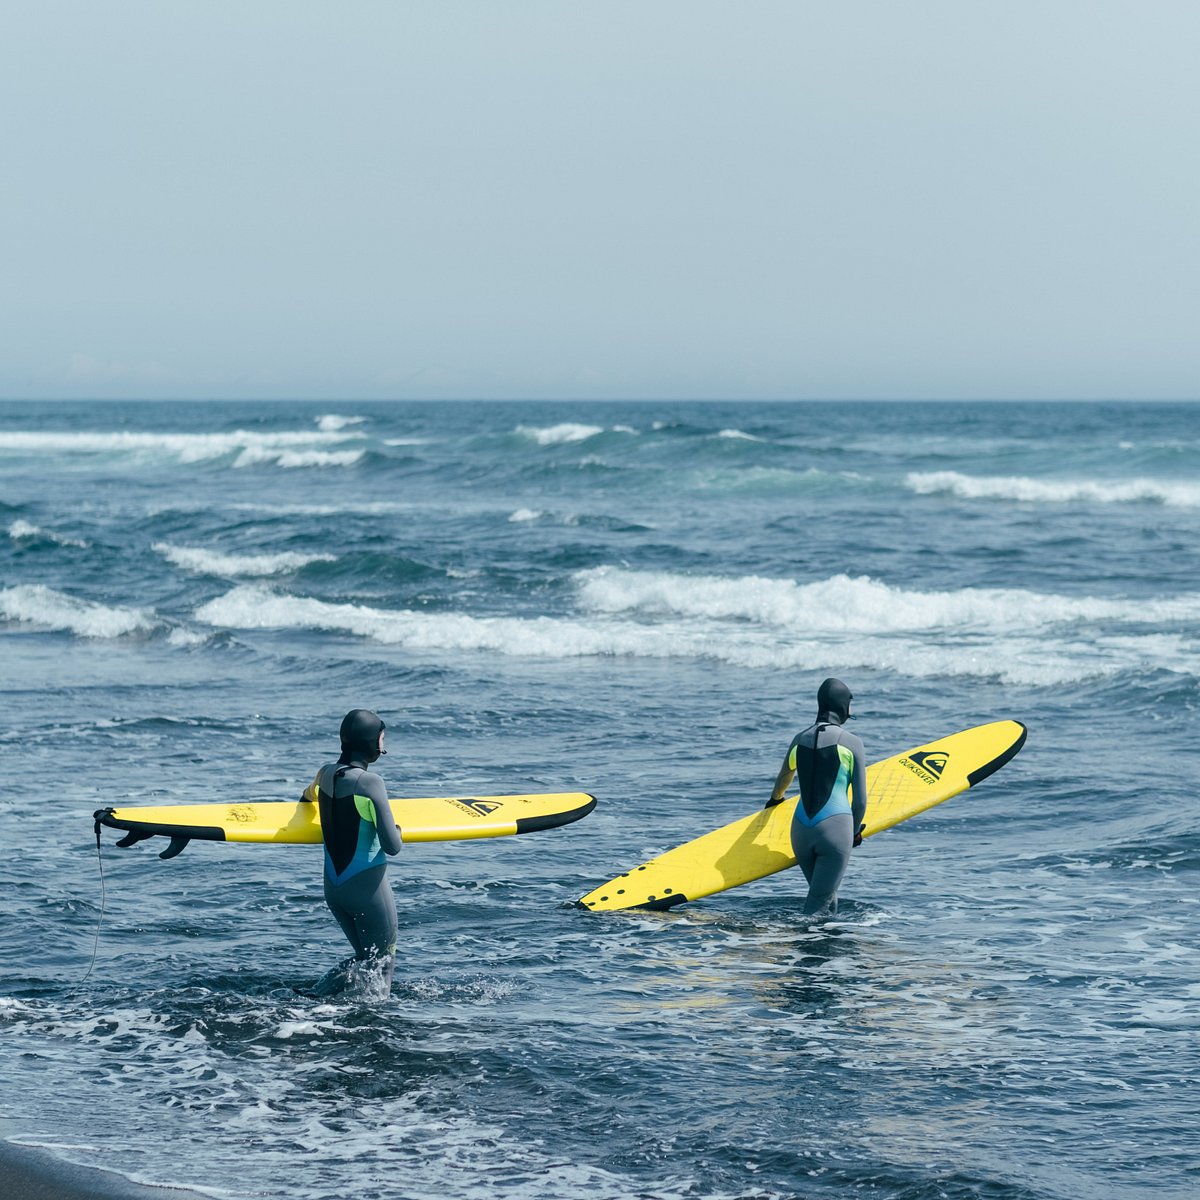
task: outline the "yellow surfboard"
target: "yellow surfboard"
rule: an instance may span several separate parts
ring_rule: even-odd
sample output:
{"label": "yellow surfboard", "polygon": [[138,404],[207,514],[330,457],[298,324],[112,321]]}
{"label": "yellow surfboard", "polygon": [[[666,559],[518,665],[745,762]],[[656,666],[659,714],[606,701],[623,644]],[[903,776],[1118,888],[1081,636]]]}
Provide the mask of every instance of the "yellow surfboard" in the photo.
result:
{"label": "yellow surfboard", "polygon": [[[97,825],[127,831],[117,845],[126,846],[155,835],[171,838],[171,845],[159,857],[175,857],[191,839],[219,841],[283,844],[310,844],[323,842],[317,804],[302,802],[233,803],[99,809],[94,815]],[[392,799],[388,802],[405,843],[502,837],[552,828],[576,821],[590,813],[597,803],[589,793],[567,793]]]}
{"label": "yellow surfboard", "polygon": [[[771,808],[761,810],[667,852],[593,890],[577,903],[595,912],[635,908],[663,909],[736,887],[792,866],[797,862],[791,850],[790,827],[798,796],[794,796]],[[998,721],[955,733],[867,767],[868,804],[863,837],[872,836],[955,796],[983,780],[1013,758],[1026,740],[1026,727],[1017,721]]]}

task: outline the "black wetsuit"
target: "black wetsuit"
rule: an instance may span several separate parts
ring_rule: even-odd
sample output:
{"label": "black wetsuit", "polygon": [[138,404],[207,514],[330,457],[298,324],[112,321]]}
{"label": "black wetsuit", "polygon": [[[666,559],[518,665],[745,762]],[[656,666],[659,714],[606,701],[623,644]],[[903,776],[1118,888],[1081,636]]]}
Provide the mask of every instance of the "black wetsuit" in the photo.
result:
{"label": "black wetsuit", "polygon": [[354,949],[354,960],[379,960],[389,987],[393,971],[397,932],[396,903],[386,880],[386,856],[398,853],[403,842],[394,820],[382,778],[367,769],[364,761],[343,759],[322,767],[303,797],[319,804],[325,852],[324,893],[327,904]]}

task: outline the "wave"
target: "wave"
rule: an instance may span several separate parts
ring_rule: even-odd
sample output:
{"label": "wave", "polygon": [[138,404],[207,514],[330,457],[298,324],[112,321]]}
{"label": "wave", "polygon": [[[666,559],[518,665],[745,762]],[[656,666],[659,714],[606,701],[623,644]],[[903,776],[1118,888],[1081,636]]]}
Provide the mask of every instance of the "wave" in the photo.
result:
{"label": "wave", "polygon": [[849,482],[860,486],[864,481],[863,477],[852,472],[833,472],[814,467],[796,469],[774,466],[755,465],[743,467],[696,467],[676,478],[676,486],[692,491],[731,492],[796,492],[811,493],[819,490],[844,489]]}
{"label": "wave", "polygon": [[923,473],[911,473],[906,476],[905,485],[919,495],[948,494],[967,499],[1000,499],[1034,503],[1069,503],[1073,502],[1112,503],[1154,502],[1174,507],[1200,507],[1200,484],[1140,479],[1122,481],[1050,481],[1018,476],[975,477],[952,471]]}
{"label": "wave", "polygon": [[744,621],[779,629],[816,629],[827,633],[948,630],[953,629],[1036,631],[1074,622],[1193,622],[1200,618],[1200,594],[1157,600],[1112,600],[1036,593],[1022,590],[970,588],[947,592],[902,590],[868,577],[837,576],[807,584],[755,576],[737,577],[702,576],[601,567],[579,572],[575,577],[584,606],[596,612],[662,614]]}
{"label": "wave", "polygon": [[[1144,632],[1148,606],[1136,602],[1088,600],[1020,593],[916,593],[841,576],[809,586],[752,577],[726,580],[601,568],[575,575],[581,615],[523,618],[384,609],[274,593],[258,585],[242,585],[197,609],[197,621],[223,630],[292,629],[344,633],[415,651],[486,652],[515,657],[562,659],[596,656],[711,661],[758,670],[798,669],[826,673],[855,668],[892,671],[912,677],[973,677],[1034,686],[1053,686],[1134,671],[1166,669],[1200,676],[1200,654],[1184,632]],[[1200,596],[1159,604],[1158,617],[1190,623],[1200,612]],[[1005,609],[1016,602],[1016,617]]]}
{"label": "wave", "polygon": [[108,606],[70,596],[41,585],[18,585],[0,591],[0,619],[53,631],[70,632],[84,638],[111,639],[138,633],[150,633],[160,628],[161,624],[153,614],[140,609]]}
{"label": "wave", "polygon": [[[605,426],[577,423],[561,423],[544,427],[520,425],[516,427],[515,433],[531,440],[540,446],[560,445],[586,441],[606,432]],[[630,435],[636,435],[638,431],[633,426],[618,424],[611,427],[607,432]]]}
{"label": "wave", "polygon": [[336,451],[306,450],[284,450],[261,447],[249,447],[238,456],[233,465],[237,468],[266,464],[274,464],[285,469],[339,467],[355,466],[365,456],[366,450],[340,450]]}
{"label": "wave", "polygon": [[[581,570],[572,577],[576,610],[566,615],[521,617],[382,608],[281,593],[255,583],[239,584],[195,610],[196,623],[219,631],[275,629],[338,633],[417,652],[479,652],[538,659],[597,657],[708,661],[757,670],[793,669],[830,673],[855,669],[890,671],[917,678],[972,677],[1033,686],[1050,686],[1156,671],[1200,679],[1200,652],[1190,634],[1200,616],[1200,594],[1145,601],[1050,595],[1007,589],[919,592],[893,587],[876,580],[841,575],[807,584],[753,576],[722,578],[604,567]],[[92,639],[167,633],[172,645],[195,646],[211,638],[140,608],[100,605],[35,584],[0,590],[0,620]],[[188,569],[223,576],[293,569],[285,556],[227,556],[159,543],[156,550]]]}
{"label": "wave", "polygon": [[603,433],[605,429],[600,426],[571,423],[563,423],[547,427],[537,427],[520,425],[516,429],[516,433],[532,440],[541,446],[556,445],[584,441]]}
{"label": "wave", "polygon": [[77,548],[87,548],[88,543],[82,540],[63,535],[44,529],[24,520],[18,519],[9,526],[8,532],[11,539],[17,542],[47,542],[64,547]]}
{"label": "wave", "polygon": [[235,456],[233,466],[242,467],[272,462],[285,467],[354,465],[365,451],[344,448],[347,441],[364,439],[366,435],[358,432],[328,431],[285,431],[268,433],[238,430],[226,433],[84,432],[40,432],[6,431],[2,444],[4,451],[32,455],[127,455],[168,458],[183,464],[207,462]]}
{"label": "wave", "polygon": [[614,638],[613,632],[584,621],[545,617],[532,618],[478,617],[468,615],[380,609],[351,603],[332,603],[309,598],[281,595],[255,585],[242,585],[196,609],[196,620],[214,627],[232,629],[298,628],[350,633],[385,644],[425,650],[488,650],[511,655],[544,658],[589,656],[638,651],[634,643],[647,639]]}
{"label": "wave", "polygon": [[315,562],[335,562],[336,556],[321,554],[303,554],[296,552],[280,552],[272,554],[246,555],[224,554],[199,548],[181,547],[159,542],[151,547],[174,565],[188,571],[221,577],[254,576],[268,576],[293,572]]}
{"label": "wave", "polygon": [[761,443],[765,440],[763,439],[735,428],[727,428],[719,431],[714,437],[718,439],[735,440],[742,440]]}
{"label": "wave", "polygon": [[349,427],[365,423],[367,418],[360,416],[354,416],[338,414],[326,414],[316,419],[317,428],[323,432],[338,432]]}

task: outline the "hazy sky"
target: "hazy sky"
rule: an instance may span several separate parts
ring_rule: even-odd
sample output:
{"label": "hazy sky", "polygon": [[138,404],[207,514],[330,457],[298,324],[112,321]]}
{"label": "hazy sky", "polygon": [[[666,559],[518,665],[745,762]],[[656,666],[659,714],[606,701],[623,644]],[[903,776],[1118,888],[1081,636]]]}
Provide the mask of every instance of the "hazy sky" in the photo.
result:
{"label": "hazy sky", "polygon": [[398,398],[1198,397],[1200,383],[1200,3],[1165,0],[780,2],[681,0],[430,0],[414,3],[355,0],[6,0],[0,25],[0,396]]}

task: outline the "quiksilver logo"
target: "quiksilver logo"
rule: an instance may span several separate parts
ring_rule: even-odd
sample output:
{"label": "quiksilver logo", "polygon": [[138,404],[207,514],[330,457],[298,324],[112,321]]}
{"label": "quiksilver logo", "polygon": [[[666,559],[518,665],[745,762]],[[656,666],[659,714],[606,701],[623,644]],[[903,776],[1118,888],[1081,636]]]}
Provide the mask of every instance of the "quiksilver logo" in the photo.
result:
{"label": "quiksilver logo", "polygon": [[499,802],[490,802],[478,799],[464,798],[457,798],[455,802],[481,815],[488,815],[500,807]]}
{"label": "quiksilver logo", "polygon": [[945,770],[948,760],[948,753],[934,750],[917,752],[909,756],[910,760],[936,778],[940,778]]}

